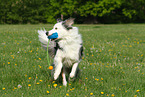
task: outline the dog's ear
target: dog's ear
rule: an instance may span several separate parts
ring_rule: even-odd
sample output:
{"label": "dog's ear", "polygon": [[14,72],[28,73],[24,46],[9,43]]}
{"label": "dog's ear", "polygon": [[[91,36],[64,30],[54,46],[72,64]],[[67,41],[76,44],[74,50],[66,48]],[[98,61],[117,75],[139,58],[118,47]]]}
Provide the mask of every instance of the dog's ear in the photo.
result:
{"label": "dog's ear", "polygon": [[74,22],[75,18],[70,18],[66,20],[65,20],[63,24],[64,26],[65,28],[66,26],[66,29],[69,29],[67,30],[72,29],[72,24],[74,24]]}
{"label": "dog's ear", "polygon": [[59,18],[58,17],[57,22],[62,22],[62,20],[63,19]]}
{"label": "dog's ear", "polygon": [[65,21],[65,25],[69,26],[73,26],[71,25],[74,24],[74,22],[75,18],[70,18],[66,20]]}

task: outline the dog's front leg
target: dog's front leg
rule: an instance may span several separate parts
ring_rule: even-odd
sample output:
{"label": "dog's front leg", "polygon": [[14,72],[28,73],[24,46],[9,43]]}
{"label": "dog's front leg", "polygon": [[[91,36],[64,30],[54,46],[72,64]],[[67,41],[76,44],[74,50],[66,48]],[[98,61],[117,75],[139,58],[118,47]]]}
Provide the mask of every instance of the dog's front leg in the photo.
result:
{"label": "dog's front leg", "polygon": [[70,78],[73,78],[75,76],[76,70],[78,66],[78,63],[75,63],[72,68],[70,75]]}
{"label": "dog's front leg", "polygon": [[57,57],[55,57],[54,60],[55,67],[54,76],[54,80],[56,80],[60,74],[61,73],[62,65],[62,59]]}

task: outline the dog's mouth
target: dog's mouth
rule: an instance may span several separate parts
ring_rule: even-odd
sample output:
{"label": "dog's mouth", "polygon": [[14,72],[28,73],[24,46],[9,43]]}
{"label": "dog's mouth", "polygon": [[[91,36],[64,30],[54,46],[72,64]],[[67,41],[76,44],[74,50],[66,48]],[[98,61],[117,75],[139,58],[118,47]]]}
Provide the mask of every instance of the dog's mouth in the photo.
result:
{"label": "dog's mouth", "polygon": [[54,33],[53,34],[48,36],[48,39],[54,40],[58,38],[58,33],[56,32]]}

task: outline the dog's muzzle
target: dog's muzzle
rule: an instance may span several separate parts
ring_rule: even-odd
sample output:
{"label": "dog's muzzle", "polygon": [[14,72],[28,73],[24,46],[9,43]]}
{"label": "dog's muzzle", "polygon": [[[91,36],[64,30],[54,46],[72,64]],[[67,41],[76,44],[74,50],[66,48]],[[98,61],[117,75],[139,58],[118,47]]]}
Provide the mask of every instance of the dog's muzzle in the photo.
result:
{"label": "dog's muzzle", "polygon": [[[56,32],[51,35],[47,37],[49,38],[47,39],[54,39],[58,38],[58,33]],[[46,34],[47,36],[49,32],[46,32]]]}

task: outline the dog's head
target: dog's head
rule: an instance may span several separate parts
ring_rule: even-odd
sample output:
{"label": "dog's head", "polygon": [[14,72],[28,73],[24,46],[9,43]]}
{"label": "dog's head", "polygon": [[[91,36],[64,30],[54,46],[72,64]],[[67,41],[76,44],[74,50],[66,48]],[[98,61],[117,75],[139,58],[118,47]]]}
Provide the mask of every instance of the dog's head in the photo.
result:
{"label": "dog's head", "polygon": [[54,39],[58,39],[62,38],[66,35],[69,34],[70,30],[73,29],[72,25],[74,22],[74,18],[70,18],[64,21],[60,21],[62,20],[58,19],[56,24],[54,25],[53,29],[49,31],[46,33],[48,36],[48,38],[54,40]]}

